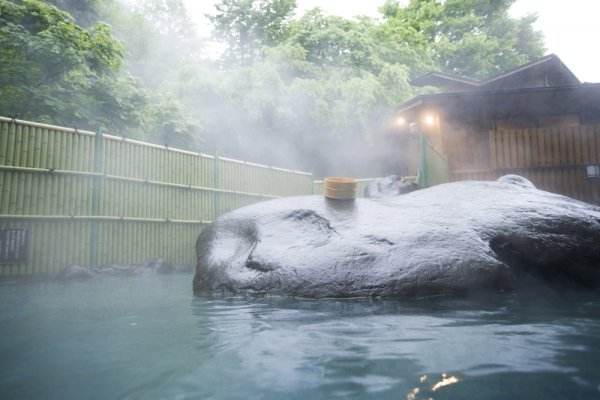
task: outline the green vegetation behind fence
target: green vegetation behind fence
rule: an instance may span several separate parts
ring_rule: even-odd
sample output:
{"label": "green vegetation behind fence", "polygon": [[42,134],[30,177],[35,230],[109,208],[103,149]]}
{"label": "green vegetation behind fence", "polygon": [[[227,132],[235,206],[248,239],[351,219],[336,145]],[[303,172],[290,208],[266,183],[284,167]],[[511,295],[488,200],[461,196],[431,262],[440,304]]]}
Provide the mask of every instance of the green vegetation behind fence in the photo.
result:
{"label": "green vegetation behind fence", "polygon": [[[221,157],[188,152],[111,135],[46,125],[0,117],[0,247],[0,276],[11,276],[55,273],[64,266],[74,264],[93,266],[110,263],[133,264],[152,258],[163,257],[175,263],[194,264],[194,243],[203,226],[221,214],[242,206],[273,197],[308,194],[313,191],[312,174],[259,165]],[[18,256],[18,245],[26,254]],[[15,235],[27,235],[25,240],[20,239]]]}

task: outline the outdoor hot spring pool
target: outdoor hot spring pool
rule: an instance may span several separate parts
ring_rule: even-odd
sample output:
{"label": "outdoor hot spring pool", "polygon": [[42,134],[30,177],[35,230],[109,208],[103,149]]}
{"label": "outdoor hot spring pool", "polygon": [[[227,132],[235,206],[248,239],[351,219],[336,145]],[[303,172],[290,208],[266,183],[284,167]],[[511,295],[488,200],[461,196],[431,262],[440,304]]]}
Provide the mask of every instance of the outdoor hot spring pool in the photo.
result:
{"label": "outdoor hot spring pool", "polygon": [[444,298],[405,300],[308,300],[284,298],[203,298],[192,295],[190,274],[100,279],[76,282],[4,282],[0,284],[0,398],[9,399],[327,399],[332,398],[437,399],[600,399],[600,295],[542,290],[535,294],[509,294],[479,298]]}

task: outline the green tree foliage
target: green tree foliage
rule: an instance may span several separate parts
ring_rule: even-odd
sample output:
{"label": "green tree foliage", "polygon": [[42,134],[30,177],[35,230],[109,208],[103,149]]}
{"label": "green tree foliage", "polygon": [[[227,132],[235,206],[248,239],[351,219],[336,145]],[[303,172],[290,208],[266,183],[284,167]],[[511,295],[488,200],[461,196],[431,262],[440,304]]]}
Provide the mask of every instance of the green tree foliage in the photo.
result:
{"label": "green tree foliage", "polygon": [[[119,0],[50,0],[73,14],[77,19],[47,3],[36,0],[0,1],[0,115],[20,113],[23,118],[93,128],[102,123],[116,133],[139,137],[161,144],[224,154],[229,156],[325,174],[374,175],[391,172],[377,169],[381,153],[378,141],[395,107],[417,94],[408,80],[426,72],[438,70],[476,77],[497,73],[543,55],[542,36],[531,28],[535,16],[513,19],[507,13],[514,0],[411,0],[405,7],[395,0],[386,0],[381,9],[383,20],[362,17],[349,20],[314,9],[294,18],[296,0],[220,0],[212,17],[215,37],[228,47],[219,60],[202,59],[204,41],[200,40],[181,0],[145,0],[134,2]],[[111,26],[96,22],[98,19],[108,21]]]}
{"label": "green tree foliage", "polygon": [[85,27],[88,27],[99,21],[102,13],[101,11],[106,3],[112,2],[112,0],[45,0],[46,3],[51,4],[64,11],[66,11],[74,18],[78,25]]}
{"label": "green tree foliage", "polygon": [[183,105],[168,96],[155,95],[144,87],[143,82],[124,71],[124,44],[113,37],[108,24],[96,23],[85,29],[78,26],[69,14],[49,4],[35,0],[13,1],[0,0],[0,115],[17,115],[21,118],[69,126],[78,126],[93,130],[102,126],[116,133],[152,139],[161,143],[197,148],[200,141],[200,127],[190,116],[184,113]]}
{"label": "green tree foliage", "polygon": [[248,63],[260,57],[262,46],[274,46],[282,42],[286,38],[287,26],[296,7],[296,0],[221,0],[216,6],[217,14],[208,16],[213,24],[215,36],[228,44],[228,50],[226,54],[228,62]]}
{"label": "green tree foliage", "polygon": [[[118,119],[123,112],[119,107],[111,85],[117,72],[121,67],[123,59],[123,45],[112,37],[108,26],[99,22],[86,29],[77,26],[71,16],[53,6],[35,0],[15,1],[0,0],[0,113],[5,115],[19,113],[24,117],[47,120],[51,119],[61,123],[99,122],[95,110],[99,106],[105,108],[107,120]],[[57,121],[54,116],[61,116]]]}
{"label": "green tree foliage", "polygon": [[386,19],[385,24],[398,32],[400,37],[405,37],[412,46],[426,47],[431,58],[439,70],[471,77],[481,78],[496,74],[542,56],[544,51],[542,34],[533,30],[532,25],[536,20],[536,16],[528,16],[518,19],[511,18],[507,12],[516,0],[413,0],[405,7],[401,7],[397,0],[388,0],[381,9]]}
{"label": "green tree foliage", "polygon": [[145,0],[136,2],[134,7],[130,9],[112,9],[116,11],[110,17],[115,35],[126,43],[126,62],[129,72],[141,78],[152,90],[160,90],[163,83],[176,80],[178,72],[186,63],[199,62],[199,56],[203,42],[198,38],[195,26],[188,15],[182,0]]}
{"label": "green tree foliage", "polygon": [[[194,109],[202,114],[201,120],[206,124],[207,140],[222,152],[238,157],[296,168],[309,169],[320,175],[330,171],[351,174],[380,174],[369,154],[376,144],[378,135],[392,108],[411,97],[413,92],[408,83],[411,68],[421,65],[426,52],[411,49],[369,18],[351,20],[327,15],[320,9],[313,9],[297,20],[291,21],[280,34],[279,42],[255,41],[251,57],[235,53],[226,53],[223,61],[231,60],[232,55],[249,63],[223,63],[220,70],[212,72],[210,80],[204,70],[196,81],[188,76],[179,85],[178,97],[188,104],[198,101],[198,93],[204,93],[203,97],[211,100]],[[254,10],[255,19],[268,1],[245,2],[246,8]],[[231,49],[238,49],[239,36],[231,35],[229,45]],[[234,15],[222,14],[222,21],[229,21],[239,14],[236,8]]]}

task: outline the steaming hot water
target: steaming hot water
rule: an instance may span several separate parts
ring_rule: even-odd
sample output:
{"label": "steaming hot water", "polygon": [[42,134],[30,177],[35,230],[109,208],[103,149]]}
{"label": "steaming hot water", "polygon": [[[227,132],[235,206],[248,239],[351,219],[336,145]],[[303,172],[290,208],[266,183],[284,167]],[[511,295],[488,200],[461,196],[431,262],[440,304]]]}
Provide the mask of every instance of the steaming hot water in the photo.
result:
{"label": "steaming hot water", "polygon": [[600,399],[600,296],[588,293],[562,292],[540,289],[540,293],[507,294],[482,298],[443,298],[404,300],[307,300],[284,298],[206,298],[192,296],[190,274],[123,278],[107,277],[81,282],[3,282],[0,287],[0,337],[0,392],[5,399],[320,399],[338,398],[429,399]]}

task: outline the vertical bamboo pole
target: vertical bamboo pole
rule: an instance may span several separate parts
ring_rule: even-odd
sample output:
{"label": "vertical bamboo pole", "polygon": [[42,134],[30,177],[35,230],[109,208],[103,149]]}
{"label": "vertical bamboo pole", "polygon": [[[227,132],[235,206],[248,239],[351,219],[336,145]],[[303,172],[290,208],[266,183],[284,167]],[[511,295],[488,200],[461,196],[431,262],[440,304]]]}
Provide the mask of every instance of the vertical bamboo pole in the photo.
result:
{"label": "vertical bamboo pole", "polygon": [[87,155],[85,147],[86,136],[82,134],[73,134],[72,136],[70,152],[72,153],[72,169],[79,171],[86,171],[85,165],[85,160],[87,159]]}
{"label": "vertical bamboo pole", "polygon": [[69,132],[61,131],[59,132],[60,142],[60,158],[58,168],[63,169],[70,169],[68,163],[68,140],[73,134]]}
{"label": "vertical bamboo pole", "polygon": [[[92,218],[90,232],[90,258],[89,262],[91,267],[98,267],[98,256],[97,252],[98,248],[98,221]],[[99,173],[102,171],[103,143],[102,130],[100,127],[95,134],[94,153],[94,159],[93,163],[94,167],[94,172]],[[92,217],[99,215],[99,205],[101,193],[101,186],[100,177],[96,176],[93,180],[91,214]]]}
{"label": "vertical bamboo pole", "polygon": [[42,215],[49,215],[51,212],[51,208],[50,201],[51,197],[52,181],[52,176],[49,174],[40,175],[41,190],[39,194],[39,200],[42,206]]}
{"label": "vertical bamboo pole", "polygon": [[41,128],[39,132],[41,136],[40,156],[39,167],[44,168],[48,168],[48,159],[49,147],[48,134],[47,129],[46,129]]}
{"label": "vertical bamboo pole", "polygon": [[184,180],[182,182],[191,186],[193,178],[192,171],[192,165],[194,156],[188,154],[188,155],[185,156],[185,162],[183,163],[183,167],[185,174]]}
{"label": "vertical bamboo pole", "polygon": [[71,175],[60,175],[59,180],[60,184],[59,187],[57,201],[58,199],[58,205],[57,209],[59,214],[64,215],[70,215],[72,212],[70,197],[70,185],[72,177]]}
{"label": "vertical bamboo pole", "polygon": [[153,218],[157,217],[158,215],[158,203],[160,199],[158,195],[158,189],[155,185],[151,185],[147,184],[146,189],[148,193],[148,195],[154,200],[151,202],[151,206],[149,211],[149,215]]}
{"label": "vertical bamboo pole", "polygon": [[117,180],[110,180],[110,184],[114,191],[113,195],[108,198],[108,200],[112,206],[113,214],[122,217],[124,216],[124,208],[123,206],[124,202],[124,198],[122,188],[122,182]]}
{"label": "vertical bamboo pole", "polygon": [[[158,186],[160,191],[161,196],[161,202],[160,200],[161,207],[160,211],[159,218],[166,218],[168,210],[168,191],[167,187],[163,186]],[[157,181],[165,181],[166,179],[165,171],[167,164],[166,159],[167,155],[167,151],[163,150],[164,149],[159,149],[160,159],[160,163],[161,167],[158,171]]]}
{"label": "vertical bamboo pole", "polygon": [[52,154],[53,158],[53,162],[51,168],[61,169],[61,160],[62,156],[61,152],[62,140],[62,132],[58,130],[52,130],[51,141],[53,145],[53,150]]}
{"label": "vertical bamboo pole", "polygon": [[64,164],[63,168],[69,170],[78,170],[74,164],[74,154],[78,152],[73,149],[73,141],[76,134],[69,132],[65,132],[65,138],[63,148],[65,155]]}
{"label": "vertical bamboo pole", "polygon": [[0,125],[0,165],[7,165],[6,161],[8,148],[8,139],[10,130],[9,127],[9,123],[5,122],[1,122]]}
{"label": "vertical bamboo pole", "polygon": [[135,151],[134,167],[135,167],[134,173],[136,178],[143,178],[143,169],[144,165],[143,164],[142,154],[143,148],[146,146],[136,146]]}
{"label": "vertical bamboo pole", "polygon": [[86,203],[88,199],[88,190],[89,178],[84,176],[83,176],[78,179],[77,184],[75,187],[77,201],[77,205],[74,211],[74,215],[89,215],[89,211],[88,211]]}
{"label": "vertical bamboo pole", "polygon": [[33,127],[26,127],[26,129],[24,132],[24,152],[22,155],[22,160],[23,166],[32,167],[33,155],[35,142],[35,138],[32,134],[33,130]]}
{"label": "vertical bamboo pole", "polygon": [[57,168],[57,154],[58,150],[57,139],[56,131],[48,129],[47,131],[48,139],[48,147],[47,164],[46,168]]}
{"label": "vertical bamboo pole", "polygon": [[74,213],[76,215],[90,215],[89,200],[92,194],[89,192],[90,182],[90,177],[85,176],[80,178],[76,186],[77,194],[77,206]]}
{"label": "vertical bamboo pole", "polygon": [[9,172],[11,178],[10,181],[8,194],[9,196],[8,204],[9,208],[11,214],[16,214],[17,207],[18,201],[17,195],[18,193],[17,189],[19,182],[19,176],[18,172]]}
{"label": "vertical bamboo pole", "polygon": [[172,150],[171,152],[168,148],[163,151],[164,157],[164,162],[162,170],[162,175],[160,181],[167,182],[172,182],[171,177],[172,179],[172,174],[171,167],[172,169],[171,160],[171,156]]}
{"label": "vertical bamboo pole", "polygon": [[40,198],[41,196],[40,194],[43,190],[42,180],[42,176],[38,174],[34,174],[32,177],[32,191],[31,195],[32,199],[32,203],[31,210],[32,214],[43,214],[43,204]]}
{"label": "vertical bamboo pole", "polygon": [[49,202],[48,211],[48,215],[53,215],[57,214],[59,204],[58,203],[58,193],[60,189],[59,186],[61,181],[60,177],[52,173],[48,173],[49,189],[49,193],[48,204]]}
{"label": "vertical bamboo pole", "polygon": [[17,128],[16,124],[11,124],[8,134],[6,152],[5,165],[14,165],[14,148],[16,132]]}
{"label": "vertical bamboo pole", "polygon": [[31,165],[33,167],[41,167],[42,147],[42,140],[43,142],[42,132],[41,128],[32,128],[31,130],[33,134],[34,141],[33,158]]}
{"label": "vertical bamboo pole", "polygon": [[16,126],[14,147],[13,152],[14,156],[13,165],[18,166],[22,166],[21,159],[22,152],[24,147],[23,144],[23,125],[20,124]]}
{"label": "vertical bamboo pole", "polygon": [[191,191],[191,188],[186,190],[182,190],[183,196],[183,200],[182,207],[183,209],[181,218],[186,220],[193,219],[193,218],[190,212],[190,196],[192,189]]}
{"label": "vertical bamboo pole", "polygon": [[26,191],[27,184],[30,178],[30,174],[24,173],[19,173],[16,182],[16,186],[12,189],[16,194],[16,213],[22,215],[29,213],[26,207],[26,201],[25,199],[28,194]]}
{"label": "vertical bamboo pole", "polygon": [[150,147],[151,159],[150,167],[151,174],[149,178],[149,179],[154,180],[159,180],[158,177],[157,171],[159,167],[160,161],[159,153],[158,149],[157,149],[153,147],[151,149]]}
{"label": "vertical bamboo pole", "polygon": [[2,173],[3,178],[2,183],[2,190],[0,193],[0,212],[3,214],[10,214],[10,195],[11,191],[12,177],[13,173],[7,171]]}
{"label": "vertical bamboo pole", "polygon": [[5,214],[7,213],[5,209],[6,205],[4,201],[4,194],[6,189],[8,173],[0,171],[0,214]]}
{"label": "vertical bamboo pole", "polygon": [[[214,159],[213,174],[213,183],[212,187],[215,189],[219,189],[221,185],[220,184],[220,167],[219,163],[220,163],[218,152],[215,152]],[[216,192],[213,192],[213,222],[219,216],[220,208],[220,193]]]}

